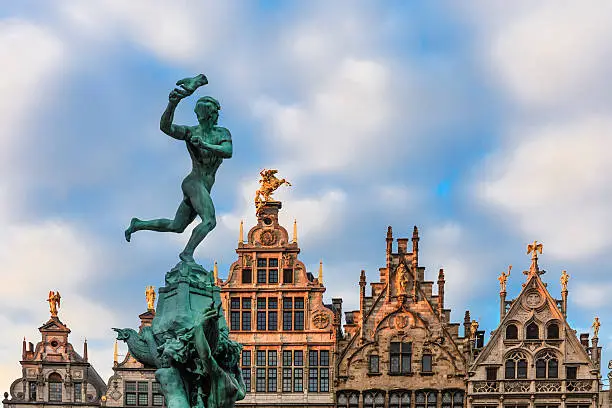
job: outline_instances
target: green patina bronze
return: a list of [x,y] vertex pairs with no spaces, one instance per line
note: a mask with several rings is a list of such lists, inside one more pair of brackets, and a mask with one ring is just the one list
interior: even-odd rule
[[173,220],[163,219],[144,221],[134,218],[125,232],[125,238],[129,241],[133,232],[143,230],[182,232],[198,215],[203,220],[194,230],[186,247],[180,255],[181,260],[165,277],[165,286],[159,289],[158,303],[155,317],[150,327],[143,327],[139,333],[132,329],[114,329],[118,334],[117,338],[126,342],[131,355],[147,366],[157,367],[156,377],[161,385],[168,408],[234,408],[235,401],[245,398],[245,387],[238,365],[242,346],[229,338],[229,331],[221,309],[220,290],[215,284],[212,274],[193,260],[194,249],[216,225],[214,209],[210,194],[216,172],[223,159],[232,156],[231,136],[227,129],[216,126],[220,105],[213,97],[203,97],[197,101],[195,110],[199,125],[192,127],[172,125],[175,108],[181,99],[192,94],[198,87],[207,84],[207,78],[201,74],[193,78],[187,78],[177,82],[180,87],[173,90],[170,94],[168,106],[162,116],[160,127],[163,132],[179,140],[184,140],[193,162],[192,172],[183,180],[182,187],[184,197]]
[[233,149],[230,131],[225,128],[216,126],[219,114],[220,104],[215,98],[208,96],[202,97],[196,102],[195,111],[199,124],[195,126],[188,126],[176,125],[172,123],[175,110],[180,100],[190,95],[199,87],[208,83],[207,77],[201,74],[193,78],[185,78],[176,83],[181,86],[170,92],[168,105],[161,118],[160,129],[168,135],[176,139],[185,141],[187,149],[192,160],[192,171],[182,182],[183,199],[176,212],[174,219],[141,220],[137,218],[133,218],[125,232],[125,238],[129,242],[133,233],[142,230],[146,230],[181,233],[198,215],[201,219],[201,223],[195,227],[185,248],[179,256],[181,260],[188,262],[194,262],[193,255],[195,249],[216,225],[215,212],[210,193],[215,180],[216,172],[224,158],[231,158]]

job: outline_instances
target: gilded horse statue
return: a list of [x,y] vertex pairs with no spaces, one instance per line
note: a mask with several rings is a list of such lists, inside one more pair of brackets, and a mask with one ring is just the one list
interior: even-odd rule
[[258,212],[265,202],[271,201],[271,197],[274,191],[278,189],[281,185],[285,184],[291,187],[291,185],[285,178],[279,179],[275,176],[279,171],[275,169],[266,170],[268,169],[264,169],[260,172],[261,178],[259,182],[261,186],[256,192],[254,201]]

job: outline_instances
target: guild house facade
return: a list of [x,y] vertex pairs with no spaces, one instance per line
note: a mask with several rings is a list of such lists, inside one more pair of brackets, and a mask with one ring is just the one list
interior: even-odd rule
[[298,258],[300,251],[297,238],[297,226],[294,221],[293,237],[289,237],[287,230],[279,224],[278,215],[282,205],[277,201],[267,201],[257,205],[257,224],[250,229],[244,240],[242,223],[240,227],[237,251],[238,259],[231,265],[227,280],[221,281],[215,276],[220,287],[223,306],[230,329],[230,337],[243,345],[241,368],[247,391],[246,398],[236,404],[245,407],[334,407],[334,353],[339,314],[332,311],[332,306],[323,304],[323,274],[321,264],[316,278]]
[[425,268],[419,264],[419,234],[415,226],[409,250],[407,237],[398,239],[396,249],[390,226],[386,238],[386,265],[379,269],[378,280],[370,283],[368,291],[365,271],[361,271],[359,298],[360,310],[347,312],[343,336],[338,336],[336,367],[336,408],[462,408],[465,404],[465,377],[472,336],[472,324],[468,319],[463,328],[464,336],[460,335],[460,324],[451,322],[450,311],[444,304],[445,286],[444,270],[440,270],[437,276],[437,294],[433,294],[434,282],[425,279]]
[[22,377],[17,379],[11,384],[9,393],[5,393],[4,408],[44,407],[49,405],[62,406],[98,407],[106,388],[105,383],[88,360],[87,342],[83,343],[83,355],[77,353],[68,338],[71,331],[58,317],[58,312],[61,297],[59,293],[50,292],[48,300],[50,306],[51,318],[39,328],[41,335],[41,340],[35,345],[24,338],[22,346],[22,357],[20,363],[22,367]]
[[518,296],[513,300],[506,300],[506,284],[511,268],[500,276],[500,325],[494,330],[488,343],[470,366],[468,380],[468,408],[595,408],[609,405],[608,396],[600,392],[600,370],[601,348],[598,344],[599,318],[593,322],[594,337],[590,341],[588,333],[581,334],[579,339],[567,322],[568,286],[569,275],[564,271],[561,276],[561,299],[552,297],[541,277],[545,272],[538,267],[538,252],[542,253],[542,245],[535,242],[528,247],[528,252],[533,255],[529,270],[524,272],[526,279]]

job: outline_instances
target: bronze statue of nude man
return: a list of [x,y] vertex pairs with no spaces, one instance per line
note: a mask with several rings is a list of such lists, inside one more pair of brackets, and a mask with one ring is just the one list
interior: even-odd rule
[[202,222],[195,227],[185,248],[179,256],[182,261],[194,262],[193,255],[195,249],[216,225],[215,211],[210,192],[215,180],[216,172],[223,160],[232,157],[233,148],[230,131],[223,127],[217,126],[220,104],[215,98],[208,95],[197,100],[194,110],[199,124],[195,126],[176,125],[172,123],[175,110],[180,101],[191,94],[199,87],[208,83],[207,77],[201,74],[193,78],[186,78],[176,82],[179,87],[170,92],[168,105],[160,120],[160,130],[175,139],[184,140],[192,162],[192,170],[182,182],[183,199],[176,212],[174,219],[165,219],[141,220],[133,217],[125,233],[125,238],[129,242],[133,233],[142,230],[180,233],[199,216]]

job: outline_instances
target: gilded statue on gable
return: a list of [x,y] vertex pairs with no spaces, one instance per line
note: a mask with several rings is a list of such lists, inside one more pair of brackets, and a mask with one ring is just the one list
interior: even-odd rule
[[277,190],[281,185],[285,184],[288,186],[292,185],[284,178],[280,179],[276,177],[278,170],[274,169],[263,169],[260,173],[261,178],[259,179],[260,187],[256,192],[254,201],[258,212],[264,203],[271,201],[271,197],[275,190]]

